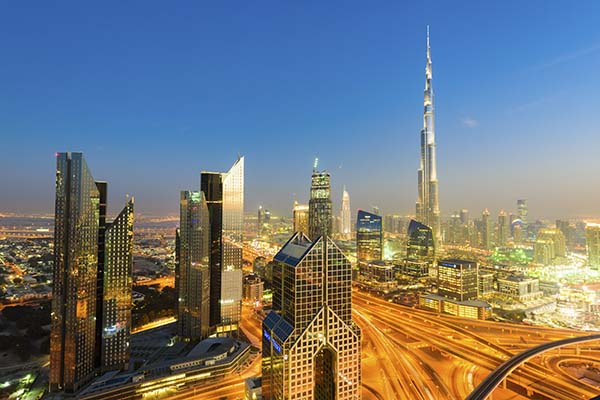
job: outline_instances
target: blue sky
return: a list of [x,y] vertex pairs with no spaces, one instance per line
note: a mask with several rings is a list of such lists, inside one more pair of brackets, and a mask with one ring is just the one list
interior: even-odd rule
[[385,212],[413,213],[415,199],[425,62],[425,26],[431,25],[441,210],[444,216],[459,208],[469,208],[474,216],[487,207],[495,215],[500,208],[514,210],[517,197],[529,198],[531,216],[600,216],[600,98],[600,3],[595,1],[399,2],[330,1],[178,2],[129,1],[96,3],[4,2],[0,7],[0,146],[0,211],[49,212],[53,211],[55,151],[83,151],[95,178],[109,181],[109,209],[115,213],[128,193],[135,196],[137,211],[147,214],[177,214],[179,190],[198,188],[200,170],[227,170],[239,153],[246,155],[246,209],[253,210],[260,204],[279,213],[288,212],[294,199],[307,201],[313,157],[320,156],[321,166],[332,172],[335,205],[340,201],[342,184],[349,189],[353,209],[377,205]]

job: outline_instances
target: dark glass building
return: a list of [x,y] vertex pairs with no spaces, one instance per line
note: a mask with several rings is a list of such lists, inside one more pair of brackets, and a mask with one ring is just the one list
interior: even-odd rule
[[359,262],[367,262],[381,260],[383,259],[383,230],[382,217],[378,215],[365,211],[359,210],[357,215],[356,234],[357,258]]
[[316,240],[319,236],[331,236],[333,232],[332,206],[330,184],[330,173],[323,171],[319,172],[317,169],[317,161],[315,161],[315,165],[312,176],[310,193],[309,208],[308,235],[312,240]]
[[95,346],[96,324],[97,273],[99,246],[100,193],[81,153],[57,153],[55,215],[53,290],[50,345],[50,372],[49,376],[50,390],[59,391],[75,392],[93,377],[97,355]]
[[432,229],[426,225],[414,220],[411,220],[408,228],[407,251],[407,258],[415,260],[433,260],[435,256],[435,244]]
[[273,279],[273,303],[272,310],[263,321],[262,354],[262,394],[264,399],[334,399],[347,400],[361,398],[361,362],[360,351],[361,331],[351,318],[352,309],[351,264],[330,238],[320,236],[313,242],[302,233],[295,233],[274,258]]
[[243,275],[242,268],[243,213],[244,205],[244,157],[240,157],[227,173],[214,172],[201,172],[201,190],[204,194],[207,204],[210,222],[210,324],[218,334],[237,330],[241,318],[242,284]]
[[176,243],[176,284],[178,296],[178,306],[177,331],[179,336],[186,340],[200,340],[208,337],[210,332],[210,226],[207,205],[202,192],[192,191],[182,191],[180,195],[180,223]]

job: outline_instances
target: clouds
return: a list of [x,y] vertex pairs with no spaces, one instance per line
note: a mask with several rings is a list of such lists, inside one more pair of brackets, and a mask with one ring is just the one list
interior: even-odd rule
[[479,121],[476,119],[472,117],[464,117],[461,121],[462,125],[469,128],[474,128],[478,126],[479,125]]
[[543,70],[554,66],[560,64],[577,59],[581,57],[589,55],[596,52],[600,50],[600,43],[597,43],[592,46],[574,51],[573,52],[565,53],[543,63],[537,65],[530,68],[530,70],[535,72]]

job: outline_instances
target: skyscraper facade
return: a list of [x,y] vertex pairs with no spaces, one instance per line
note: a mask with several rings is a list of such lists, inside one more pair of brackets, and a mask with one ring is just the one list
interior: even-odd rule
[[469,261],[452,259],[438,261],[438,295],[460,301],[473,300],[477,298],[478,292],[478,272],[477,263],[473,261]]
[[497,239],[498,237],[497,244],[500,246],[505,246],[507,243],[509,235],[510,225],[505,210],[500,210],[498,217],[498,222],[497,233],[498,231]]
[[415,220],[411,220],[407,232],[407,258],[424,261],[433,261],[435,254],[434,238],[431,228]]
[[312,240],[316,240],[320,236],[331,236],[333,231],[332,206],[330,184],[330,173],[323,171],[318,171],[318,158],[314,164],[311,183],[309,206],[309,230],[308,235]]
[[482,243],[482,247],[485,249],[492,249],[492,222],[490,219],[490,214],[488,210],[489,209],[485,209],[482,214],[482,220],[481,231],[482,235],[481,239]]
[[359,262],[365,262],[381,260],[383,259],[383,230],[382,217],[366,211],[359,210],[357,215],[356,234],[357,258]]
[[127,368],[130,357],[131,314],[132,300],[133,239],[134,209],[134,201],[132,197],[119,214],[111,223],[107,223],[104,232],[104,246],[103,279],[101,300],[102,304],[102,313],[100,318],[95,322],[101,327],[102,333],[99,339],[101,346],[101,370]]
[[210,332],[210,228],[208,209],[203,192],[191,191],[182,191],[180,195],[180,225],[178,236],[176,253],[177,257],[176,286],[178,291],[177,320],[177,332],[182,339],[193,341],[203,339],[209,336]]
[[593,269],[600,270],[600,224],[592,223],[588,223],[585,228],[586,238],[586,246],[588,258],[588,263]]
[[361,360],[360,353],[361,331],[352,319],[351,278],[351,264],[333,242],[323,235],[312,241],[302,233],[295,233],[274,258],[276,262],[273,273],[273,309],[263,321],[262,355],[262,393],[264,399],[305,399],[330,400],[361,399]]
[[201,190],[204,194],[207,204],[210,222],[210,323],[218,334],[237,330],[241,315],[242,287],[242,249],[243,227],[244,191],[244,157],[240,157],[227,173],[213,172],[201,172]]
[[302,232],[308,235],[309,208],[309,206],[304,204],[300,204],[295,200],[293,210],[293,228],[294,232]]
[[518,199],[517,202],[517,209],[518,217],[522,222],[526,224],[527,223],[528,213],[528,208],[527,199]]
[[342,197],[341,214],[341,231],[340,233],[343,239],[350,239],[352,230],[351,223],[351,216],[350,201],[350,197],[344,186]]
[[50,390],[74,392],[94,376],[96,354],[96,313],[98,252],[100,203],[100,193],[81,153],[57,153],[55,215],[54,260],[50,347]]
[[421,145],[420,166],[418,172],[418,198],[416,204],[416,219],[420,222],[432,228],[436,244],[440,241],[441,230],[438,191],[438,184],[436,162],[435,126],[434,115],[434,95],[432,85],[432,67],[431,54],[429,40],[429,27],[427,30],[427,46],[426,79],[424,93],[424,104],[423,127],[421,131]]

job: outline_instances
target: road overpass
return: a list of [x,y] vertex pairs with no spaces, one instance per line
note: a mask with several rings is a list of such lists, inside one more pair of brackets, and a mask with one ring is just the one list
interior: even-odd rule
[[468,400],[480,400],[487,399],[501,382],[505,380],[510,373],[528,360],[545,352],[554,349],[569,345],[593,341],[600,340],[600,334],[578,337],[564,339],[539,345],[518,354],[508,360],[495,370],[477,386],[475,390],[465,399]]

